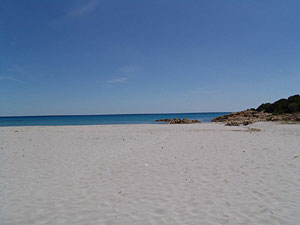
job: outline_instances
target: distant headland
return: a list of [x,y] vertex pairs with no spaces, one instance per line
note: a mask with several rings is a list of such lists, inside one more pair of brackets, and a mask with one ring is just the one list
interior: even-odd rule
[[288,97],[286,100],[285,98],[278,100],[273,103],[265,103],[261,104],[258,108],[254,109],[254,108],[239,112],[237,112],[215,118],[211,122],[222,122],[226,124],[224,125],[231,126],[247,125],[255,122],[270,121],[277,121],[296,122],[300,122],[300,95],[299,94]]

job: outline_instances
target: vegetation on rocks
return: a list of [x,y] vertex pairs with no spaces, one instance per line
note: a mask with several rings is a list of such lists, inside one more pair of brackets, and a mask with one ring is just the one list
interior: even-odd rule
[[256,110],[260,112],[264,112],[269,113],[276,114],[295,113],[300,112],[300,95],[293,95],[295,96],[291,96],[287,99],[281,99],[273,103],[264,103],[259,106]]
[[300,121],[300,95],[295,95],[285,99],[281,99],[273,103],[266,103],[262,104],[256,109],[252,109],[234,113],[215,118],[211,122],[222,122],[226,124],[224,125],[231,126],[236,126],[243,125],[247,126],[247,125],[255,122],[266,121]]

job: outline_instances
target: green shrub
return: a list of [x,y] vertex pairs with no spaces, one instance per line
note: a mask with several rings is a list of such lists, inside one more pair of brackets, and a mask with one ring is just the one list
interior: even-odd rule
[[281,99],[273,103],[274,108],[274,112],[275,114],[279,114],[288,113],[288,107],[289,103],[287,99]]
[[290,107],[293,107],[293,110],[295,106],[297,108],[296,112],[300,112],[300,95],[295,95],[288,98],[289,103],[295,103],[296,105],[296,106],[294,105]]
[[272,103],[265,103],[260,105],[256,110],[259,111],[263,111],[269,113],[277,114],[292,113],[300,112],[300,95],[293,95],[295,96],[291,96],[287,99],[281,99],[271,104]]
[[297,103],[293,102],[294,103],[290,103],[288,106],[289,113],[294,113],[298,111],[298,107]]
[[299,104],[300,102],[300,95],[293,95],[295,96],[291,96],[288,98],[288,102],[290,103],[294,103]]
[[263,111],[268,113],[272,113],[274,112],[274,108],[272,104],[270,103],[263,103],[265,104],[261,104],[257,109],[257,111]]

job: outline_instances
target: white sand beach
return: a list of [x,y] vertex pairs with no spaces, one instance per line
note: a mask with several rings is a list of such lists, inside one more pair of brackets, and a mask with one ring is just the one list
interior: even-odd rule
[[300,125],[293,125],[269,123],[257,123],[250,126],[262,130],[250,132],[247,127],[227,127],[221,124],[209,123],[185,125],[117,125],[83,126],[21,127],[0,127],[0,224],[5,225],[29,224],[116,225],[184,224],[195,225],[215,225],[219,224],[264,225],[269,224],[296,225],[300,224]]

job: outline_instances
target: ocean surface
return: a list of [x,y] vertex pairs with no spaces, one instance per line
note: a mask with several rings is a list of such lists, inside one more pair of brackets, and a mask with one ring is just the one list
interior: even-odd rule
[[228,112],[214,112],[212,113],[178,113],[156,114],[127,114],[105,115],[70,115],[48,116],[29,116],[7,117],[0,117],[0,126],[49,126],[72,125],[93,125],[116,124],[156,124],[155,120],[159,119],[174,118],[178,118],[197,119],[203,122],[210,122],[213,118],[230,113]]

